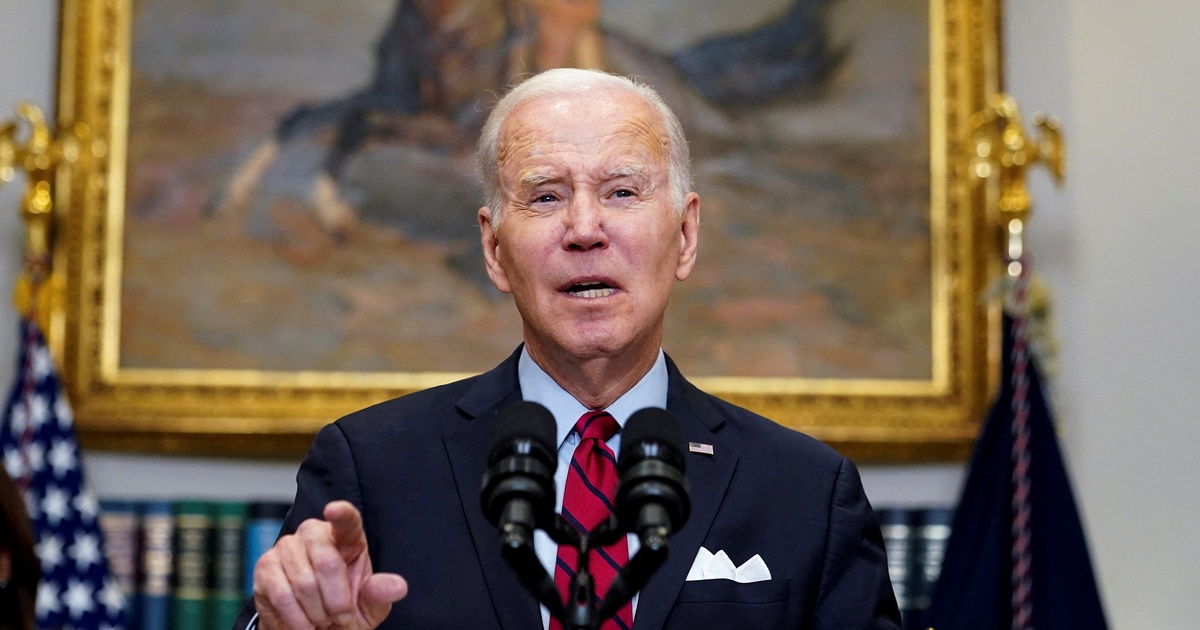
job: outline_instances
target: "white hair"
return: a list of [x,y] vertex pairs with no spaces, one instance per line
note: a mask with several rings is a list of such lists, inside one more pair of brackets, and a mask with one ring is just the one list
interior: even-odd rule
[[596,89],[623,90],[640,97],[658,113],[666,133],[667,151],[668,187],[673,201],[682,214],[684,198],[693,186],[688,144],[679,120],[659,95],[651,87],[636,79],[594,70],[559,68],[538,74],[514,87],[495,105],[483,126],[478,144],[477,157],[483,183],[486,203],[492,212],[492,226],[499,227],[503,203],[503,194],[500,186],[498,157],[500,137],[503,125],[511,113],[524,101],[540,96],[563,95]]

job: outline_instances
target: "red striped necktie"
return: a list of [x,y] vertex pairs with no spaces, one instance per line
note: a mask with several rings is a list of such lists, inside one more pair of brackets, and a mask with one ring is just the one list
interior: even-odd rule
[[[566,519],[582,533],[588,532],[611,515],[618,482],[615,455],[605,442],[618,432],[618,425],[611,415],[603,411],[592,411],[584,414],[577,422],[575,428],[581,439],[575,449],[565,485],[562,512]],[[627,564],[629,559],[627,537],[621,536],[617,542],[609,546],[593,549],[590,553],[588,566],[594,580],[597,600],[594,605],[598,607],[618,571]],[[570,546],[563,545],[558,548],[555,573],[555,581],[561,596],[566,597],[577,566],[577,550]],[[611,620],[605,621],[599,630],[629,630],[632,626],[632,603],[626,603]],[[548,630],[562,630],[562,626],[557,620],[551,619]]]

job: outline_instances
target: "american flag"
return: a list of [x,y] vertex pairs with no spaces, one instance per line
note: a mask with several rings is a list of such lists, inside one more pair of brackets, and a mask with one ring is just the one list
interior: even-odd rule
[[23,491],[42,568],[42,578],[36,598],[37,627],[44,629],[111,630],[125,628],[124,598],[116,581],[110,575],[98,521],[98,504],[93,495],[84,488],[79,449],[74,436],[72,414],[41,332],[35,322],[25,319],[21,327],[22,339],[17,375],[0,430],[0,449],[6,470]]

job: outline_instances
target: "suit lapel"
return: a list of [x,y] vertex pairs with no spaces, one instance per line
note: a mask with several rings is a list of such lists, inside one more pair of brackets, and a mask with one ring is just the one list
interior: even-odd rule
[[689,483],[692,509],[688,520],[682,529],[672,537],[668,558],[640,593],[634,621],[634,630],[648,630],[662,628],[683,584],[695,557],[717,513],[733,474],[740,454],[717,430],[725,421],[708,397],[682,378],[672,362],[668,359],[670,379],[668,409],[679,421],[685,441],[712,444],[714,451],[712,457],[688,452],[685,473]]
[[507,404],[521,399],[516,371],[518,351],[511,358],[492,371],[480,376],[458,403],[457,408],[471,419],[462,429],[444,437],[443,441],[483,575],[500,625],[507,630],[526,630],[542,627],[538,603],[520,584],[510,566],[504,561],[499,552],[499,534],[483,515],[480,505],[481,480],[486,467],[486,459],[497,410]]

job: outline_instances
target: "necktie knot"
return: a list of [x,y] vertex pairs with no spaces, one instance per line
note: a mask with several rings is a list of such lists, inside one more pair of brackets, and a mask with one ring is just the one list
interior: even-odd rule
[[616,434],[619,428],[617,423],[613,417],[605,411],[589,411],[581,416],[575,425],[575,429],[580,436],[581,440],[596,439],[602,442],[606,442]]

